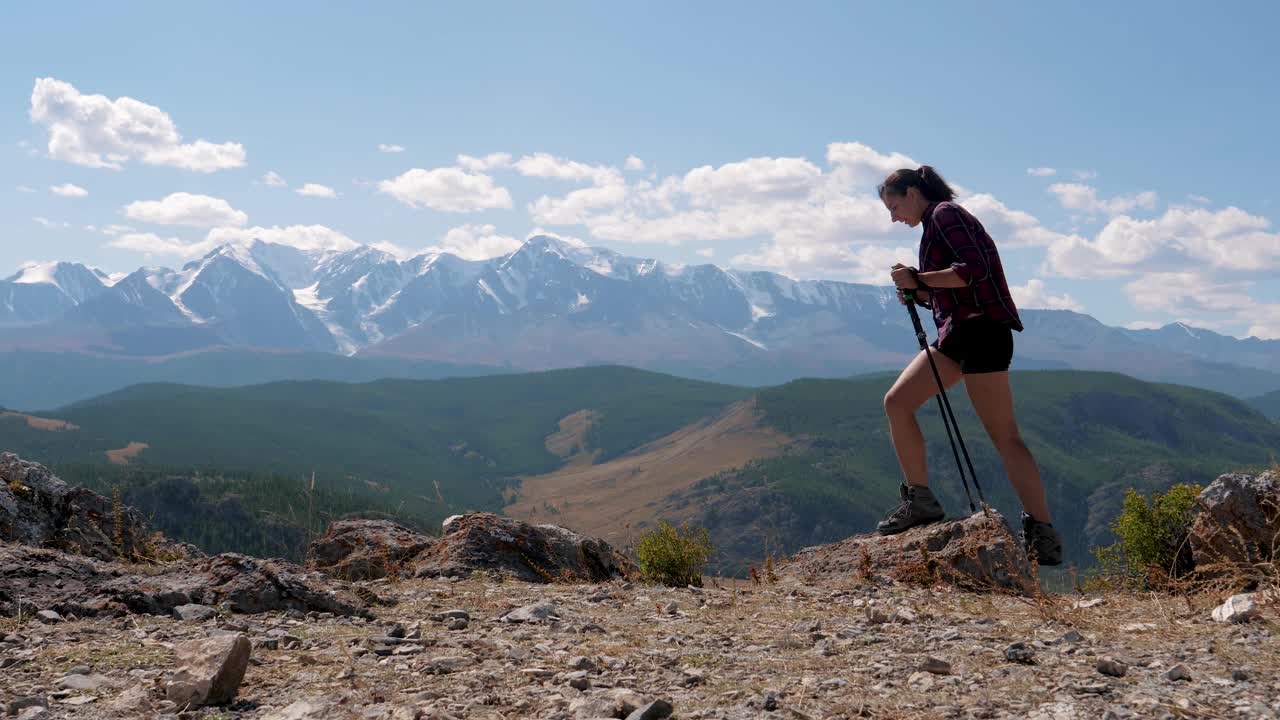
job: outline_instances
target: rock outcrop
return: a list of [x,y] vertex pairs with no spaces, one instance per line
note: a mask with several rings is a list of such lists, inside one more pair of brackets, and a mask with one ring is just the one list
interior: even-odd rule
[[1223,474],[1201,492],[1198,498],[1200,509],[1191,527],[1189,537],[1196,569],[1207,574],[1230,569],[1241,570],[1259,563],[1271,563],[1277,560],[1280,549],[1280,473],[1273,470],[1257,475],[1235,473]]
[[312,542],[309,552],[312,564],[335,577],[354,581],[375,579],[400,574],[404,563],[417,555],[432,544],[433,539],[387,520],[338,520],[331,524],[322,538]]
[[137,510],[84,488],[70,487],[41,464],[23,460],[14,453],[0,453],[0,539],[38,547],[53,548],[102,560],[122,559],[137,560],[199,556],[200,552],[190,545],[172,542],[161,534],[150,531],[145,520]]
[[327,612],[337,615],[366,615],[363,605],[356,597],[345,600],[325,586],[326,578],[282,561],[260,559],[229,553],[189,562],[173,563],[148,569],[99,560],[55,550],[38,549],[15,544],[0,544],[0,616],[33,615],[40,610],[50,610],[79,617],[107,616],[140,613],[170,616],[177,607],[190,604],[208,605],[226,612],[250,614],[293,610]]
[[84,617],[138,613],[169,615],[179,606],[197,603],[234,613],[257,613],[286,610],[327,612],[337,615],[366,615],[359,600],[345,601],[324,586],[328,579],[283,561],[258,559],[232,553],[208,557],[191,546],[174,542],[149,528],[138,511],[83,488],[71,488],[42,465],[20,459],[10,452],[0,454],[0,615],[35,615],[41,611]]
[[1026,593],[1034,586],[1030,565],[1020,543],[1011,532],[1005,519],[996,510],[989,510],[989,515],[980,512],[966,518],[921,526],[893,536],[874,534],[855,535],[837,543],[801,549],[779,571],[799,577],[847,577],[861,579],[886,578],[906,582],[929,584],[940,581],[973,590],[1002,590]]
[[531,524],[490,513],[474,513],[450,517],[444,522],[442,537],[433,538],[413,532],[392,522],[379,520],[341,521],[333,524],[323,538],[312,543],[313,565],[328,574],[345,579],[376,578],[391,572],[419,577],[467,577],[478,571],[495,573],[513,579],[539,583],[558,581],[597,582],[625,576],[634,569],[632,562],[601,539],[588,537],[559,526]]

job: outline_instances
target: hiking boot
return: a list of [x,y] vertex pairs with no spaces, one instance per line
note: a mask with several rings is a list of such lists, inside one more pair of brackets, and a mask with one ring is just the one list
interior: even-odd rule
[[877,529],[882,536],[896,534],[917,526],[932,523],[943,519],[946,514],[928,487],[903,484],[900,487],[901,504],[886,518],[878,523]]
[[1021,515],[1023,530],[1022,535],[1026,551],[1029,556],[1034,555],[1039,565],[1058,565],[1062,563],[1062,540],[1061,536],[1052,524],[1038,521],[1024,511]]

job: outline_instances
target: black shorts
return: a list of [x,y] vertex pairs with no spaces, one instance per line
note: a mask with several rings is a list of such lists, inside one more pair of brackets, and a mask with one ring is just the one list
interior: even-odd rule
[[940,349],[936,340],[931,346],[960,365],[963,374],[974,374],[1006,371],[1010,368],[1013,351],[1013,331],[1011,326],[981,317],[953,323]]

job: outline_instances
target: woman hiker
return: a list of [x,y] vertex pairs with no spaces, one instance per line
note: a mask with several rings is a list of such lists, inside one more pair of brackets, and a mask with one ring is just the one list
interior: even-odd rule
[[[903,291],[914,290],[915,303],[931,309],[939,338],[929,347],[942,385],[949,388],[962,379],[972,404],[1003,461],[1004,466],[1024,509],[1021,515],[1025,548],[1042,566],[1062,563],[1061,537],[1053,526],[1037,464],[1019,435],[1008,374],[1013,351],[1013,331],[1023,329],[1005,279],[997,249],[978,219],[953,201],[954,192],[932,167],[896,170],[877,189],[894,222],[924,226],[919,249],[919,267],[894,266],[891,276],[903,305],[912,302]],[[945,513],[928,486],[925,442],[914,412],[940,391],[925,351],[921,351],[907,366],[884,398],[892,440],[905,479],[900,489],[902,503],[877,525],[879,533],[887,535],[944,519]]]

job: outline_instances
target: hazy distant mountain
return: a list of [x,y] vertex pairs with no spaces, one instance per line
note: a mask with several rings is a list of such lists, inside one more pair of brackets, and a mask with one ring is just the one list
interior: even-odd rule
[[[332,353],[509,369],[542,369],[613,363],[738,384],[767,385],[805,376],[841,376],[900,367],[918,349],[906,313],[888,287],[829,281],[797,281],[775,273],[738,271],[711,265],[675,265],[537,235],[506,256],[475,262],[447,254],[424,254],[405,261],[367,246],[345,251],[309,251],[261,242],[222,246],[176,270],[147,267],[116,279],[73,262],[32,266],[0,283],[0,349],[75,350],[109,356],[155,357],[217,348]],[[1109,327],[1086,315],[1064,311],[1026,310],[1027,332],[1018,336],[1017,367],[1114,370],[1148,380],[1176,382],[1250,397],[1280,388],[1280,341],[1240,340],[1177,324],[1148,332]]]

